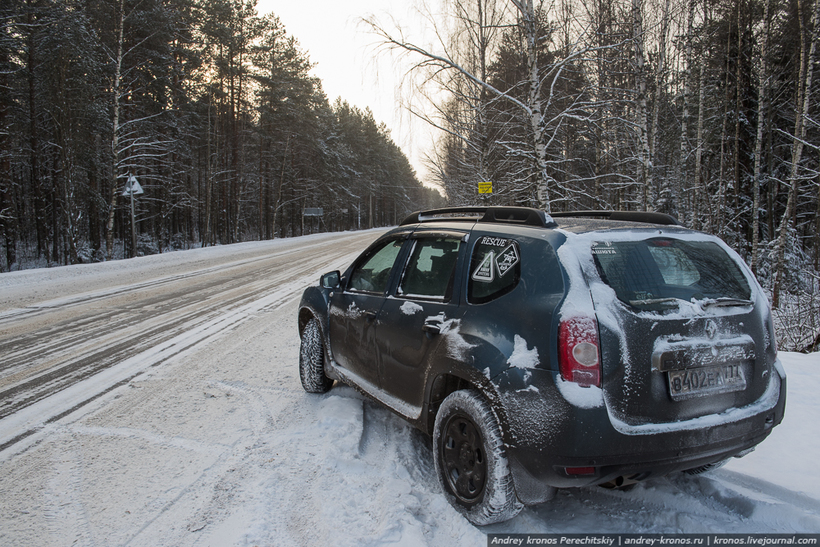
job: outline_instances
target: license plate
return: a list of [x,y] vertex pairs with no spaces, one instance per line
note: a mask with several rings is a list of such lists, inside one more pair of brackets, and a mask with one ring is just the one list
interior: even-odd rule
[[741,365],[736,364],[725,365],[668,371],[668,378],[671,396],[673,400],[677,400],[713,394],[724,393],[742,390],[746,388],[746,382]]

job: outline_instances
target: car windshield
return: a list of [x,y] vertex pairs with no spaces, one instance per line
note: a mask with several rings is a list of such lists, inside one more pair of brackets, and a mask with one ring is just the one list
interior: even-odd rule
[[591,250],[600,274],[605,283],[612,287],[620,300],[636,308],[651,310],[659,310],[677,307],[680,301],[703,301],[707,304],[730,305],[750,304],[751,289],[743,273],[733,259],[717,243],[706,241],[686,241],[668,238],[654,238],[640,241],[614,241],[594,243]]

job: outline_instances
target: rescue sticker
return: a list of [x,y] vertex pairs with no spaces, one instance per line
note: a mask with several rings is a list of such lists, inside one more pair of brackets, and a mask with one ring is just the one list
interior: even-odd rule
[[503,247],[507,245],[509,241],[506,239],[494,237],[484,236],[480,242],[480,244],[485,245],[497,247]]

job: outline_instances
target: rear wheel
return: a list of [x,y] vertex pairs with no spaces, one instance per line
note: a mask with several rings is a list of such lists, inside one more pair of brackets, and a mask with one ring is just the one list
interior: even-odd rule
[[303,331],[301,340],[299,365],[301,382],[306,392],[313,393],[325,393],[332,387],[333,381],[324,374],[324,359],[325,355],[322,335],[318,320],[314,317],[309,320]]
[[463,390],[452,393],[444,400],[436,416],[433,439],[434,447],[434,460],[440,483],[451,504],[474,525],[485,525],[512,519],[523,507],[515,493],[500,429],[489,403],[475,390]]

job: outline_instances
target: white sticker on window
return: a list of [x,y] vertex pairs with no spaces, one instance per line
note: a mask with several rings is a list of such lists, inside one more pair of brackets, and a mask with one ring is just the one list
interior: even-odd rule
[[519,257],[515,244],[510,244],[506,249],[499,254],[495,261],[500,277],[502,277],[518,263]]
[[508,240],[506,239],[494,237],[486,236],[480,241],[480,244],[485,245],[499,247],[503,247],[508,244]]
[[472,279],[476,281],[484,282],[488,283],[493,281],[495,277],[494,273],[493,262],[495,255],[494,251],[489,251],[485,257],[473,274]]

